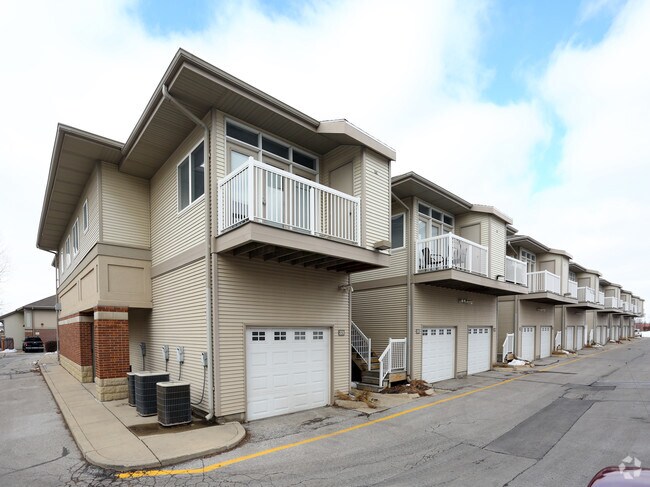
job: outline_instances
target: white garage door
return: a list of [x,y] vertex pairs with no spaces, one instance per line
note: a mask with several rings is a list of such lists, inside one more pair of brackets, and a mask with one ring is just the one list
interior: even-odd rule
[[534,360],[534,347],[535,341],[534,337],[535,333],[535,327],[522,327],[522,337],[521,358],[530,361]]
[[598,326],[597,328],[596,326],[596,343],[603,345],[605,344],[605,332],[603,327],[602,326]]
[[486,327],[482,328],[468,328],[468,374],[473,374],[489,370],[491,369],[491,328]]
[[329,403],[330,338],[328,329],[302,329],[261,328],[246,330],[246,366],[247,420],[253,420],[323,406]]
[[541,329],[541,344],[540,357],[543,358],[551,356],[551,327],[543,326]]
[[574,335],[575,327],[567,327],[566,329],[566,333],[565,350],[574,350]]
[[422,331],[422,379],[428,382],[435,382],[452,378],[455,376],[455,342],[456,336],[454,328],[424,328]]
[[577,335],[576,336],[576,350],[580,350],[583,349],[584,343],[584,327],[577,327],[576,330]]

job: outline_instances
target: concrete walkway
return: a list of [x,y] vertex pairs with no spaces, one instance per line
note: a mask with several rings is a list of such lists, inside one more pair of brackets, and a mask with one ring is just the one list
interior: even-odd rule
[[157,424],[157,417],[139,417],[134,407],[130,407],[126,400],[103,402],[98,401],[90,390],[79,382],[57,363],[55,354],[45,356],[39,363],[44,378],[80,450],[87,461],[98,466],[120,471],[159,467],[221,452],[233,448],[243,440],[246,434],[245,429],[240,424],[235,422],[224,425],[209,425],[199,422],[184,426],[165,428]]

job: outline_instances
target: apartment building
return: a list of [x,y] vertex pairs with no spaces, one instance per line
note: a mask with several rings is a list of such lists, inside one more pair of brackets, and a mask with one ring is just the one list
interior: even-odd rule
[[38,235],[37,247],[57,252],[59,279],[57,294],[61,304],[61,364],[81,381],[95,382],[97,394],[103,401],[126,396],[126,373],[130,370],[168,370],[172,377],[190,381],[194,407],[219,421],[257,419],[330,404],[337,390],[348,391],[350,374],[351,272],[382,268],[390,265],[390,169],[395,151],[345,120],[318,121],[181,49],[171,63],[125,144],[62,125],[58,127]]
[[21,350],[23,342],[25,337],[38,336],[42,339],[43,343],[51,341],[56,341],[56,329],[57,319],[55,307],[56,303],[56,296],[54,295],[19,307],[15,310],[0,316],[0,320],[4,337],[13,339],[13,347],[17,350]]

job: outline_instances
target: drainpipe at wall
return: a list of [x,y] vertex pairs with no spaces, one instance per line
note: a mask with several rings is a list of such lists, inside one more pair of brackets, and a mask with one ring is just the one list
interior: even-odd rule
[[213,289],[211,275],[211,227],[212,201],[210,183],[210,170],[211,166],[210,155],[210,129],[202,120],[197,117],[178,101],[169,94],[167,87],[163,83],[162,90],[162,94],[164,98],[168,100],[179,109],[180,112],[196,124],[204,129],[204,200],[205,218],[204,218],[206,241],[205,242],[205,270],[206,292],[206,320],[208,371],[208,381],[210,393],[208,397],[209,410],[205,420],[210,422],[214,417],[215,406],[214,395],[215,391],[213,373],[213,337],[212,314],[212,293]]
[[412,265],[412,247],[414,246],[413,237],[411,233],[411,227],[410,208],[398,197],[391,191],[392,198],[401,205],[405,209],[406,213],[405,217],[406,223],[406,237],[405,242],[407,253],[407,270],[406,274],[407,294],[407,368],[407,376],[411,375],[413,367],[412,360],[412,355],[413,315],[412,310],[413,306],[412,299],[412,273],[414,265]]

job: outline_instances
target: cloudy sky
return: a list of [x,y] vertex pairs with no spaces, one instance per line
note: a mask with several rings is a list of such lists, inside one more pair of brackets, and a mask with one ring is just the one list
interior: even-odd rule
[[414,170],[471,202],[494,205],[514,218],[515,227],[552,247],[568,250],[580,264],[601,271],[604,277],[644,297],[650,296],[648,227],[646,218],[650,152],[650,2],[594,0],[444,1],[288,1],[270,0],[206,1],[58,1],[4,3],[0,20],[0,42],[4,47],[0,81],[1,103],[0,132],[0,248],[8,268],[0,284],[0,314],[55,292],[51,255],[34,247],[57,122],[61,122],[124,142],[179,46],[318,119],[345,118],[395,148],[398,154],[393,174]]

